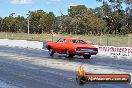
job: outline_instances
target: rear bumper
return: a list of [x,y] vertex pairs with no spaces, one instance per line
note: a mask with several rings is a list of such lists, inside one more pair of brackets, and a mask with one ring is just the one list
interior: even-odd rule
[[99,52],[97,51],[92,50],[88,49],[90,50],[75,50],[75,53],[79,55],[95,55]]

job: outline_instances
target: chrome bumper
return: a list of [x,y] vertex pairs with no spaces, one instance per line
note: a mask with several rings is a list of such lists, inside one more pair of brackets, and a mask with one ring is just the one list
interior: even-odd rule
[[88,49],[86,50],[76,50],[74,51],[78,54],[97,54],[98,52],[99,51],[90,50],[92,49]]

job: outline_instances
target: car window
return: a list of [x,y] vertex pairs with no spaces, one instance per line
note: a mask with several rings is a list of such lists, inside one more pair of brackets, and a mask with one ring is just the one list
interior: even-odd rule
[[83,44],[87,44],[85,41],[81,40],[71,40],[72,43],[76,43]]
[[57,43],[63,43],[67,40],[61,38],[61,39],[58,40]]

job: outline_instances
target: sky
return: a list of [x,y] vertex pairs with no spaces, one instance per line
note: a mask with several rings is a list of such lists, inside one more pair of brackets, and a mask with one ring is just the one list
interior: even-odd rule
[[15,13],[16,17],[18,15],[25,16],[26,18],[26,14],[30,11],[40,10],[40,9],[45,11],[46,12],[55,12],[53,13],[57,16],[60,16],[62,11],[63,14],[67,14],[67,10],[69,7],[70,6],[80,5],[84,5],[89,8],[94,8],[102,5],[102,3],[98,2],[95,0],[0,0],[0,17],[3,17],[8,16],[12,13]]

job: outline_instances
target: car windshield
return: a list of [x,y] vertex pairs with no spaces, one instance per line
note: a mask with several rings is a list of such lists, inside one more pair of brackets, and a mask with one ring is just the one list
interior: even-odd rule
[[88,44],[83,40],[71,40],[72,43],[76,43],[83,44]]

